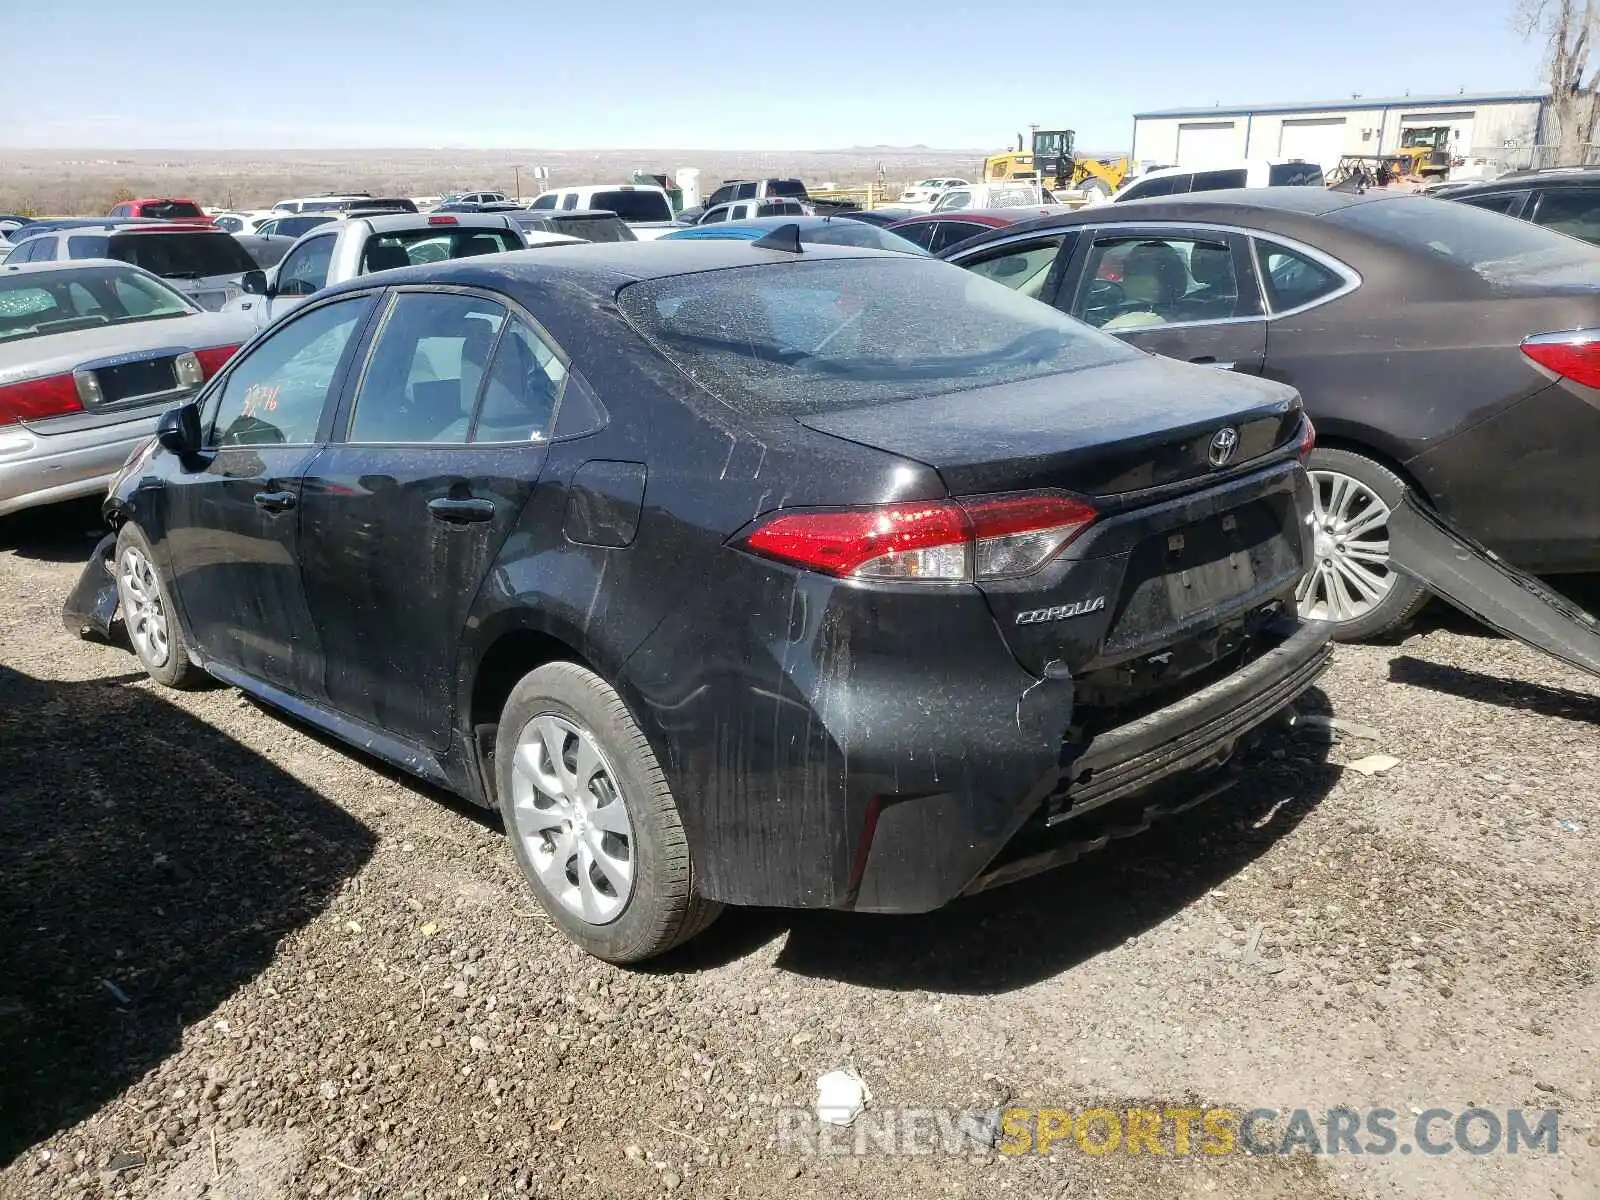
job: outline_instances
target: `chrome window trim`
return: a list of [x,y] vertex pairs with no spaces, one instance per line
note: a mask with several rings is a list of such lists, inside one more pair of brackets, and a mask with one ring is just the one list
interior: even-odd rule
[[[1242,236],[1248,240],[1263,310],[1260,315],[1201,321],[1177,322],[1112,333],[1179,329],[1277,320],[1306,312],[1350,294],[1363,285],[1364,280],[1358,271],[1326,253],[1288,236],[1236,226],[1202,222],[1156,221],[1147,219],[1140,221],[1125,220],[1067,225],[1016,233],[986,243],[947,261],[964,269],[966,261],[976,255],[1017,242],[1064,234],[1085,233],[1092,238],[1104,232],[1148,230],[1163,224],[1186,230]],[[1273,242],[1313,260],[1341,277],[1345,284],[1327,295],[1291,309],[1272,311],[1261,276],[1256,244],[1258,239]]]

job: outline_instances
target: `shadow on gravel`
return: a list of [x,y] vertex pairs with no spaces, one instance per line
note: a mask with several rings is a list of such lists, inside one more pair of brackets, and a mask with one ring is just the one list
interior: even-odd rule
[[258,755],[133,682],[142,675],[69,683],[41,680],[0,665],[0,996],[0,1168],[35,1142],[94,1113],[179,1046],[184,1025],[202,1018],[268,963],[282,937],[315,917],[371,854],[376,839],[363,825]]
[[97,541],[106,531],[100,512],[100,498],[92,497],[24,511],[0,518],[0,551],[9,550],[24,558],[47,562],[86,562]]
[[[1336,782],[1341,769],[1325,760],[1330,742],[1301,733],[1270,732],[1244,757],[1242,780],[1232,789],[1182,814],[1159,821],[1150,829],[1055,870],[924,915],[900,917],[850,913],[729,910],[707,934],[660,961],[663,970],[692,971],[740,958],[788,930],[776,966],[798,974],[893,990],[926,990],[973,994],[1001,994],[1056,975],[1160,923],[1255,860],[1314,811]],[[1315,688],[1300,701],[1302,711],[1329,712],[1327,698]]]
[[1462,668],[1401,656],[1390,662],[1389,682],[1425,688],[1429,690],[1510,709],[1533,711],[1541,715],[1600,725],[1600,692],[1590,694],[1559,687],[1509,680]]

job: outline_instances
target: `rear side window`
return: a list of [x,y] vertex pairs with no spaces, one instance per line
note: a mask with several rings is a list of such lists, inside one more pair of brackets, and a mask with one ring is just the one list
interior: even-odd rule
[[1523,193],[1514,192],[1485,196],[1463,197],[1457,202],[1487,211],[1508,215],[1512,215],[1520,211]]
[[927,221],[913,224],[892,230],[899,236],[926,249],[931,249],[933,241],[942,223]]
[[553,350],[524,322],[514,317],[499,341],[485,386],[482,401],[470,434],[471,442],[540,442],[548,439],[568,372]]
[[1138,353],[1042,304],[974,275],[920,257],[833,259],[745,267],[640,281],[621,290],[617,301],[623,314],[660,352],[726,404],[748,413],[803,415],[1041,378],[1132,358]]
[[1470,269],[1489,282],[1502,282],[1565,267],[1589,267],[1600,262],[1600,250],[1575,244],[1570,238],[1528,222],[1507,220],[1493,213],[1459,203],[1404,196],[1362,203],[1330,213],[1324,219],[1363,232],[1381,241]]
[[1593,190],[1547,191],[1539,197],[1532,219],[1538,224],[1592,243],[1600,242],[1600,189]]
[[1187,191],[1191,177],[1187,175],[1173,175],[1137,182],[1118,199],[1123,201],[1175,194]]
[[[1289,163],[1270,165],[1268,172],[1268,186],[1322,186],[1325,182],[1321,166],[1313,163]],[[1200,190],[1198,182],[1194,190]]]
[[937,254],[970,238],[988,231],[988,227],[978,222],[953,221],[938,221],[931,242],[915,239],[932,253]]
[[1241,188],[1247,186],[1247,170],[1242,169],[1205,172],[1197,172],[1193,177],[1190,191],[1195,192],[1236,188]]
[[1271,310],[1275,313],[1293,310],[1330,295],[1344,286],[1346,281],[1337,273],[1307,256],[1272,242],[1258,241],[1256,247],[1258,267]]
[[465,444],[486,368],[507,312],[501,305],[479,297],[415,292],[396,295],[361,381],[349,434],[351,442],[418,444]]
[[664,195],[655,191],[645,190],[625,191],[597,191],[590,198],[590,207],[613,212],[624,221],[669,221],[673,218],[670,207]]
[[73,259],[96,258],[104,258],[108,256],[108,240],[107,236],[80,235],[68,237],[68,257]]
[[233,275],[256,269],[254,261],[233,237],[225,233],[163,233],[114,234],[110,237],[108,252],[110,257],[141,267],[163,277],[192,279],[223,275]]

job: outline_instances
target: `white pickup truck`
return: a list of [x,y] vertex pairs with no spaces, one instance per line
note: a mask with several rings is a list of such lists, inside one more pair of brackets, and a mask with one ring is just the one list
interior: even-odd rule
[[581,239],[559,234],[537,232],[526,234],[505,214],[400,214],[351,219],[323,224],[302,235],[270,272],[248,272],[241,281],[245,293],[225,305],[223,310],[251,313],[260,329],[324,288],[369,273],[444,260],[524,249],[531,246],[579,243]]

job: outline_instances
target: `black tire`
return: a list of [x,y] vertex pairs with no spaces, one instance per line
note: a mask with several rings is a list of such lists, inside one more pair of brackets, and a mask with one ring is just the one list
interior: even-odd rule
[[[661,954],[703,931],[720,913],[721,905],[698,895],[690,849],[674,799],[650,745],[615,690],[599,676],[575,663],[557,662],[533,670],[516,685],[504,707],[496,741],[495,780],[498,801],[516,858],[532,891],[550,917],[575,944],[596,957],[617,964],[635,963]],[[632,890],[619,914],[600,925],[565,906],[539,876],[518,825],[512,765],[524,732],[537,717],[556,716],[589,734],[616,779],[616,800],[624,805],[631,827]]]
[[[1334,638],[1344,642],[1361,641],[1392,632],[1406,625],[1428,602],[1430,595],[1423,587],[1390,567],[1384,570],[1388,585],[1387,593],[1369,609],[1354,617],[1334,621]],[[1325,499],[1329,495],[1331,478],[1342,476],[1370,492],[1392,511],[1400,502],[1408,485],[1387,466],[1367,456],[1343,449],[1318,447],[1313,451],[1309,465],[1313,483]],[[1305,616],[1328,616],[1326,605],[1319,613],[1314,607],[1318,591],[1309,598],[1302,596],[1301,613]],[[1312,564],[1313,578],[1321,568],[1321,559]],[[1384,532],[1387,541],[1386,526],[1379,526]]]
[[[132,647],[141,665],[153,680],[167,687],[180,690],[192,689],[204,680],[204,675],[189,658],[186,639],[168,585],[161,572],[147,539],[136,525],[129,522],[119,531],[113,559],[114,576],[117,582],[119,605]],[[132,555],[138,555],[148,567],[148,574],[142,573],[144,594],[152,596],[164,626],[164,638],[159,640],[140,632],[138,624],[142,617],[148,621],[151,612],[148,608],[143,613],[135,602],[135,586],[127,576],[134,564],[129,560]],[[160,643],[163,639],[165,644],[164,654]]]
[[1112,193],[1112,189],[1104,180],[1091,176],[1081,181],[1077,186],[1078,193],[1089,200],[1108,198]]

